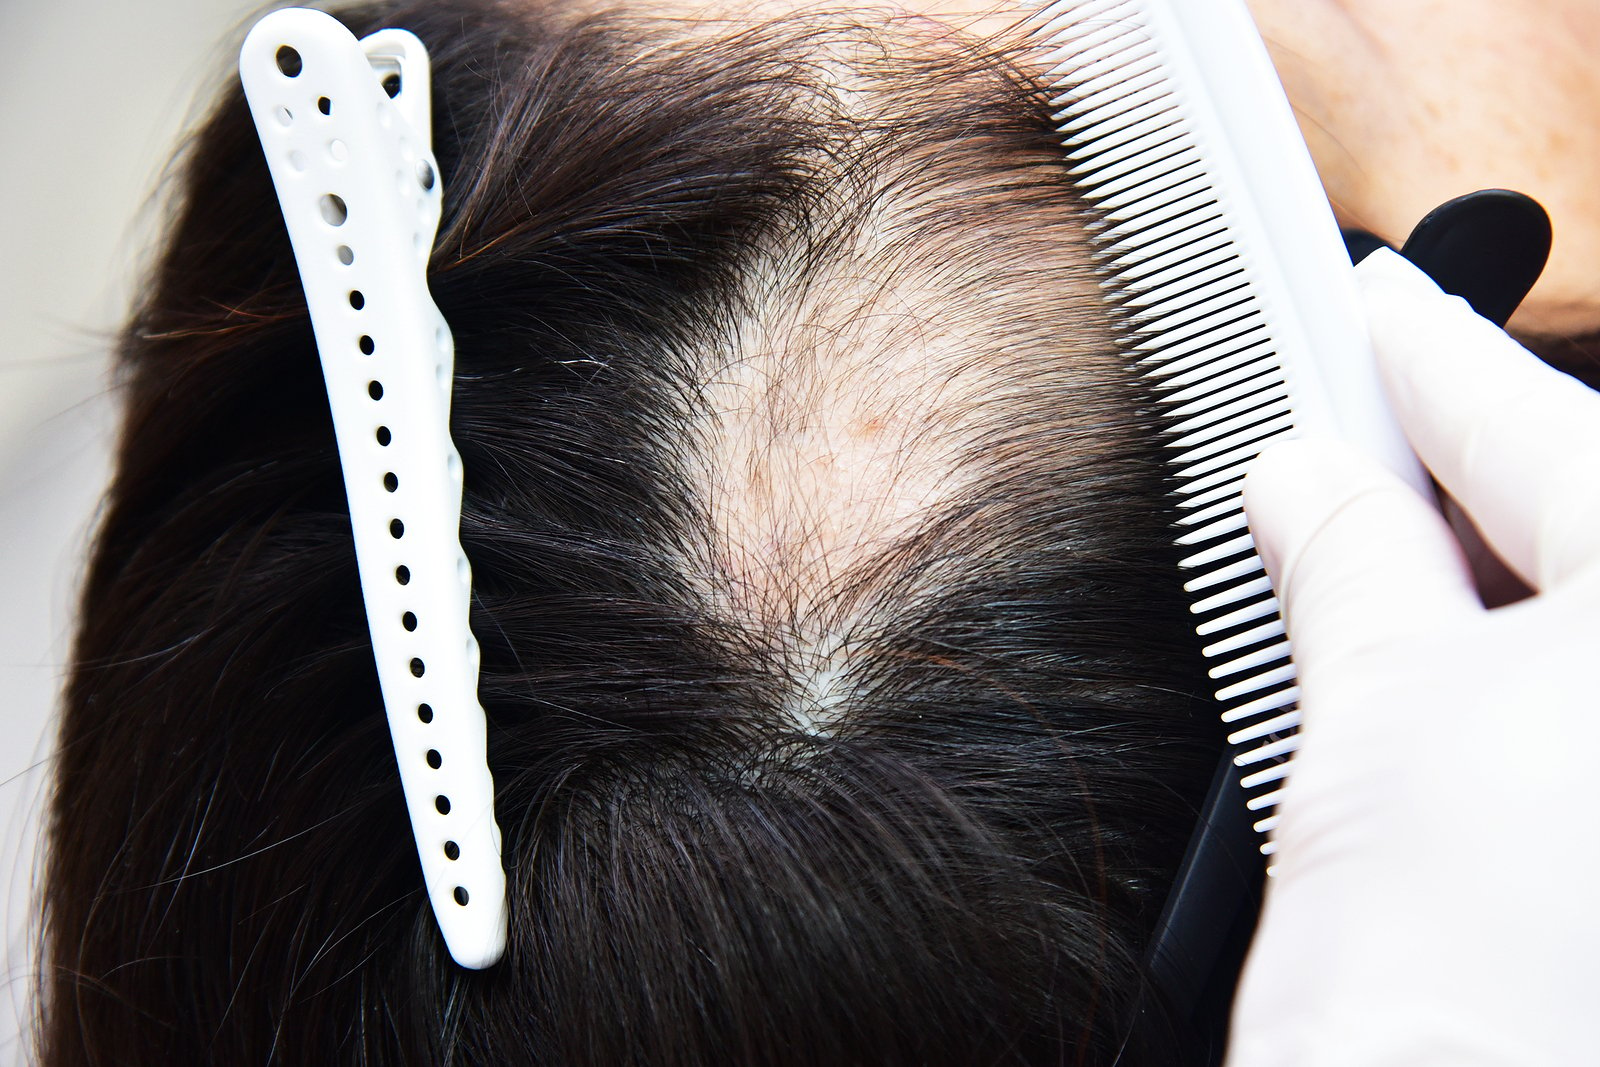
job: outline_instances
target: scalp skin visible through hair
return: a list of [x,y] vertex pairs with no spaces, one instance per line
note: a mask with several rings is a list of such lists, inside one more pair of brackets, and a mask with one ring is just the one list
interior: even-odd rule
[[453,967],[426,905],[371,660],[336,454],[305,305],[254,131],[233,89],[189,148],[170,238],[120,350],[128,405],[119,469],[95,551],[63,726],[47,881],[41,1060],[46,1064],[202,1063],[927,1065],[1172,1063],[1137,964],[1214,763],[1216,738],[1175,573],[1160,453],[1086,234],[1096,221],[1062,167],[1043,99],[1006,53],[916,21],[832,12],[702,25],[455,0],[344,13],[357,34],[391,24],[415,31],[434,56],[435,138],[447,195],[429,283],[458,341],[452,430],[467,472],[461,536],[475,575],[473,614],[510,889],[511,937],[504,962],[481,974]]

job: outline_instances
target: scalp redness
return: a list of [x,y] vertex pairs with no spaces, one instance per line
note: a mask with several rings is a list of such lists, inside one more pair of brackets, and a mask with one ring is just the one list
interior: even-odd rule
[[1139,1062],[1140,954],[1213,765],[1213,732],[1171,562],[1160,459],[1085,237],[1093,221],[1061,168],[1042,100],[1005,54],[921,25],[831,13],[701,26],[459,1],[347,13],[358,34],[390,24],[417,32],[435,58],[435,136],[447,198],[430,284],[458,340],[453,433],[467,470],[462,538],[476,577],[473,619],[512,897],[508,957],[484,974],[451,966],[424,901],[371,661],[329,418],[299,282],[242,101],[231,91],[188,150],[168,244],[121,346],[128,407],[119,470],[95,552],[63,728],[48,877],[44,1063],[934,1064]]

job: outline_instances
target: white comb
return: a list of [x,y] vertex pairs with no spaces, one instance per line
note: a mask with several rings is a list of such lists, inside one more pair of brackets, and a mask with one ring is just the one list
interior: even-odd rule
[[1061,0],[1039,7],[1036,39],[1050,49],[1052,103],[1076,185],[1105,221],[1090,234],[1109,277],[1107,293],[1127,310],[1139,370],[1154,393],[1177,492],[1185,590],[1190,594],[1236,765],[1254,769],[1242,779],[1257,832],[1269,835],[1287,758],[1297,746],[1299,690],[1279,608],[1246,525],[1239,491],[1252,459],[1270,443],[1296,436],[1337,437],[1364,449],[1421,490],[1428,485],[1381,392],[1347,254],[1323,190],[1267,53],[1242,0]]

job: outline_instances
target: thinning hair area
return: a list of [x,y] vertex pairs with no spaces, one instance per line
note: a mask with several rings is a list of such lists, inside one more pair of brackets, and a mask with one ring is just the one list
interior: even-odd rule
[[472,615],[510,894],[510,941],[501,964],[471,973],[449,960],[425,896],[369,645],[337,452],[305,301],[266,167],[240,93],[231,88],[185,150],[168,235],[119,350],[126,414],[118,468],[93,553],[60,740],[49,843],[39,1053],[42,1064],[920,1065],[1173,1063],[1140,962],[1220,749],[1175,564],[1161,442],[1134,372],[1122,311],[1089,241],[1097,221],[1067,172],[1046,101],[1015,49],[875,10],[690,21],[587,8],[447,0],[340,11],[353,32],[410,28],[433,55],[434,137],[446,198],[429,284],[457,339],[452,430],[466,470],[461,539],[474,571]]

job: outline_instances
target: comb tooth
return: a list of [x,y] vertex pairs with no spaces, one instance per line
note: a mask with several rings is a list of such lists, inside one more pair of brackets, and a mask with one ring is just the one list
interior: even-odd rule
[[1286,632],[1282,619],[1278,618],[1261,625],[1251,628],[1224,640],[1205,647],[1202,651],[1202,655],[1209,659],[1235,652],[1269,639],[1281,636]]
[[1182,497],[1174,503],[1180,509],[1199,508],[1209,506],[1220,500],[1239,495],[1242,490],[1242,477],[1233,481],[1224,481],[1204,491],[1195,486],[1180,486],[1175,491]]
[[[1281,763],[1275,764],[1247,776],[1241,780],[1241,785],[1247,789],[1251,789],[1283,780],[1288,776],[1290,768],[1289,760]],[[1267,795],[1276,796],[1279,791]]]
[[1287,688],[1230,709],[1221,716],[1222,723],[1229,724],[1243,721],[1266,712],[1278,710],[1298,701],[1300,692],[1298,686],[1291,686]]
[[1179,563],[1180,570],[1190,570],[1214,564],[1254,549],[1254,540],[1247,531],[1241,536],[1230,539],[1182,559]]
[[1206,622],[1197,627],[1197,632],[1202,636],[1218,633],[1244,623],[1267,616],[1278,614],[1280,607],[1276,597],[1269,597],[1261,601]]
[[1289,755],[1299,748],[1299,734],[1294,734],[1262,746],[1235,757],[1235,766],[1243,767]]
[[1242,512],[1234,511],[1217,521],[1184,534],[1177,539],[1177,544],[1184,546],[1201,544],[1228,533],[1246,528],[1246,519]]
[[1283,790],[1279,789],[1248,799],[1246,803],[1247,810],[1257,811],[1275,807],[1281,798]]
[[1274,814],[1252,824],[1255,830],[1264,834],[1276,829],[1279,823],[1279,816]]
[[1264,593],[1272,592],[1270,581],[1265,577],[1260,577],[1191,604],[1190,611],[1195,614],[1203,614],[1221,607]]
[[1264,647],[1212,668],[1208,673],[1213,680],[1217,680],[1288,658],[1291,648],[1290,643],[1286,639]]
[[1296,707],[1273,717],[1229,734],[1226,741],[1233,745],[1250,744],[1251,741],[1261,741],[1262,737],[1269,737],[1273,734],[1281,734],[1299,725],[1299,709]]
[[1237,513],[1242,516],[1242,497],[1234,496],[1180,516],[1175,523],[1180,526],[1198,526],[1226,515]]
[[1282,683],[1292,683],[1296,679],[1295,670],[1292,664],[1285,665],[1233,684],[1218,691],[1215,698],[1221,701],[1226,701]]
[[1186,592],[1199,592],[1244,576],[1258,572],[1263,568],[1260,558],[1252,554],[1249,558],[1228,565],[1186,582],[1183,587]]

